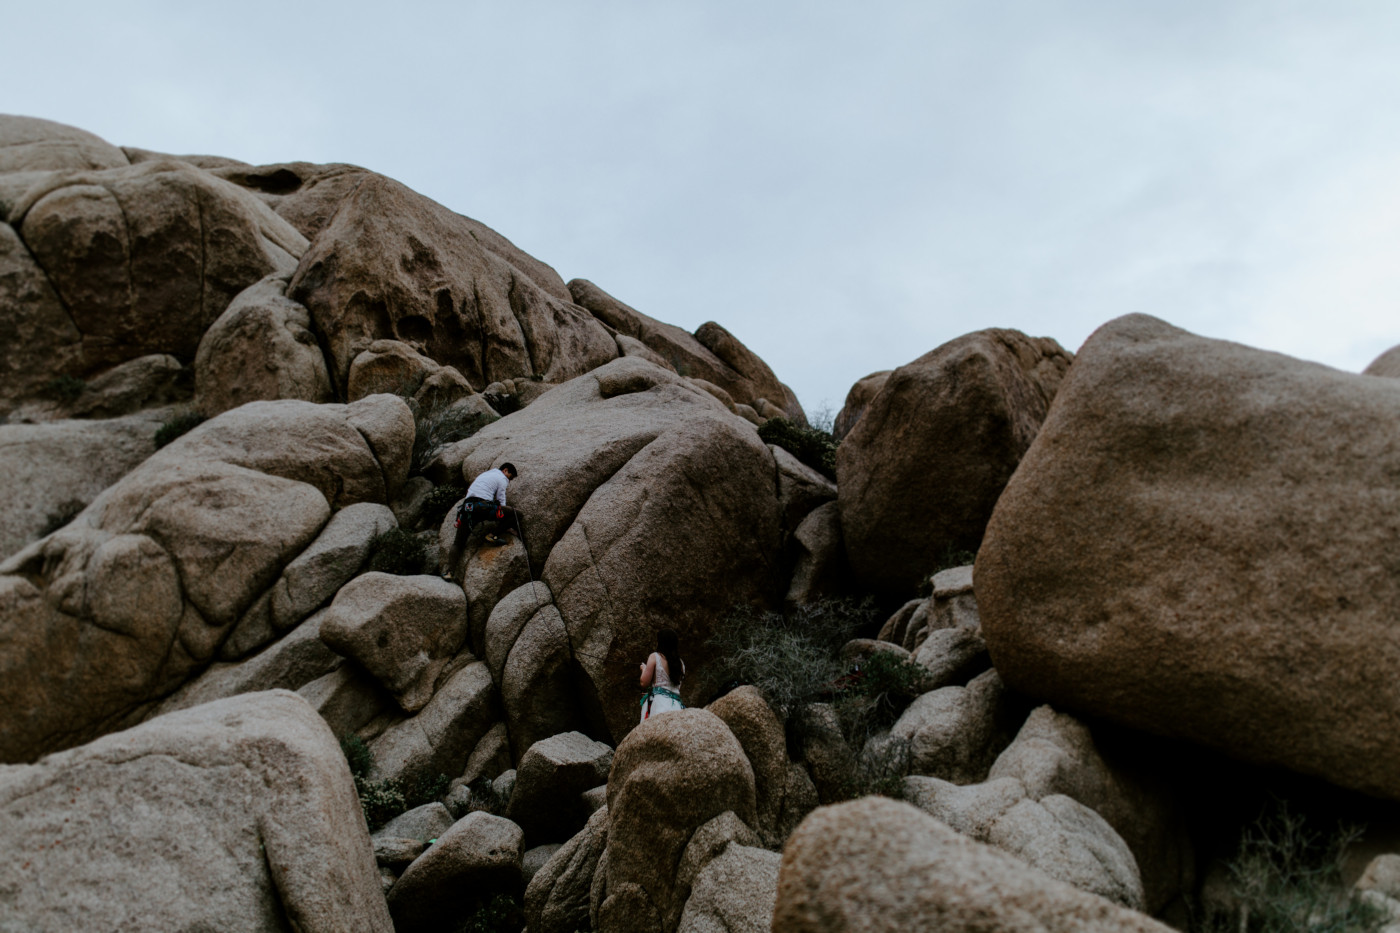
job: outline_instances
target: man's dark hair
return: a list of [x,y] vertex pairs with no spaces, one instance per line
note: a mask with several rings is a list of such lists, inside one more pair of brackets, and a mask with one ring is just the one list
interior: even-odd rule
[[499,468],[502,472],[509,472],[512,478],[519,476],[517,469],[512,463],[507,462],[502,464]]

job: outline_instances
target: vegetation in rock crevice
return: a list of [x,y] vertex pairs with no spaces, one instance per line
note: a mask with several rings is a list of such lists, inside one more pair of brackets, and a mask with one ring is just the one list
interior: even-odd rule
[[174,416],[161,425],[157,431],[154,438],[156,449],[162,448],[190,431],[207,420],[205,416],[196,412],[188,412]]
[[781,417],[767,419],[758,429],[759,436],[766,443],[782,447],[803,463],[833,480],[836,476],[835,461],[837,442],[830,433],[816,428],[805,427]]
[[444,774],[405,781],[391,779],[375,780],[370,777],[374,762],[373,753],[362,739],[352,735],[341,739],[341,747],[351,771],[356,791],[368,827],[372,833],[394,818],[416,807],[439,800],[446,792],[450,779]]
[[402,575],[424,574],[427,561],[427,551],[423,540],[414,534],[401,528],[394,528],[376,537],[372,543],[366,570]]

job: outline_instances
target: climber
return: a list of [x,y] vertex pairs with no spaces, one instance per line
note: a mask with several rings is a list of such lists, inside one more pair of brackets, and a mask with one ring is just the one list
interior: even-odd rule
[[519,534],[519,512],[506,505],[506,492],[509,482],[518,476],[518,471],[512,463],[507,462],[496,468],[485,471],[477,476],[468,488],[466,498],[458,507],[455,537],[446,557],[444,579],[453,580],[452,571],[456,566],[476,524],[487,523],[491,525],[486,538],[488,543],[499,546],[508,542],[506,535]]

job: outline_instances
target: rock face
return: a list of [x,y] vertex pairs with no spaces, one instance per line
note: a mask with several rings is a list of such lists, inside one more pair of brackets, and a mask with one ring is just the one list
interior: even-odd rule
[[329,375],[306,308],[285,296],[289,275],[272,275],[241,291],[201,338],[194,362],[196,377],[196,408],[210,417],[254,400],[297,399],[314,402],[329,402],[335,399]]
[[42,753],[82,742],[138,718],[143,704],[169,693],[211,661],[237,622],[320,531],[336,506],[385,499],[387,490],[402,482],[412,435],[411,418],[403,401],[378,395],[350,406],[318,406],[296,402],[258,402],[211,420],[161,450],[97,497],[71,524],[0,563],[0,702],[11,712],[0,724],[0,761],[27,761]]
[[0,116],[0,172],[75,170],[96,170],[121,167],[129,164],[126,153],[87,131],[44,119],[7,114]]
[[1400,346],[1395,346],[1383,353],[1368,365],[1363,373],[1367,375],[1389,377],[1395,378],[1400,376]]
[[1016,331],[992,329],[965,335],[892,372],[837,450],[837,473],[842,532],[851,568],[862,583],[887,597],[907,598],[950,549],[976,550],[997,499],[1038,431],[1070,361],[1070,355],[1050,338],[1030,338]]
[[843,440],[863,415],[870,402],[884,386],[892,371],[882,370],[871,374],[861,379],[854,384],[848,393],[842,408],[835,418],[832,433],[839,440]]
[[593,813],[583,829],[560,848],[529,882],[524,897],[524,911],[529,929],[543,933],[573,933],[587,924],[589,919],[590,890],[599,861],[606,846],[608,826],[608,811],[605,805]]
[[393,930],[346,761],[326,724],[297,695],[278,691],[244,696],[173,714],[27,766],[0,769],[0,832],[9,854],[0,866],[6,927],[35,931],[95,929],[296,929],[306,931]]
[[1009,685],[1033,696],[1160,734],[1186,737],[1248,760],[1283,766],[1377,795],[1400,799],[1400,751],[1390,739],[1400,725],[1400,685],[1383,673],[1400,664],[1400,641],[1392,635],[1400,591],[1400,513],[1394,507],[1400,443],[1393,426],[1400,409],[1400,383],[1350,374],[1225,342],[1200,338],[1148,317],[1133,315],[1108,323],[1088,339],[1044,427],[997,507],[976,565],[978,605],[992,658]]
[[491,892],[519,889],[522,852],[520,828],[508,820],[479,811],[469,814],[449,828],[426,853],[412,863],[388,894],[388,904],[393,916],[395,933],[441,930],[460,920],[462,914],[469,914],[473,903],[487,901]]
[[1052,879],[1014,857],[971,840],[911,806],[876,796],[817,810],[801,824],[783,852],[772,930],[776,933],[822,933],[930,930],[987,933],[1019,933],[1032,929],[1046,933],[1167,933],[1170,929],[1145,916]]
[[656,320],[624,304],[587,280],[575,279],[567,284],[574,301],[623,337],[638,341],[660,358],[674,371],[684,376],[704,381],[721,389],[735,402],[753,408],[763,399],[776,406],[780,414],[804,424],[805,415],[791,390],[779,382],[767,365],[734,337],[713,321],[706,323],[692,335],[680,328]]
[[540,262],[528,269],[511,264],[478,236],[480,226],[389,179],[368,173],[340,202],[334,216],[302,258],[287,294],[309,308],[318,330],[325,336],[336,384],[345,385],[352,360],[376,340],[391,339],[409,344],[440,364],[453,366],[476,387],[507,378],[540,374],[548,381],[560,383],[618,356],[615,340],[588,313],[574,305],[560,278]]
[[63,421],[44,424],[0,424],[0,486],[6,506],[0,513],[0,555],[8,555],[47,532],[62,526],[101,492],[155,452],[154,436],[161,423],[160,414],[142,414],[104,421]]
[[465,642],[467,631],[466,598],[460,588],[436,577],[423,575],[405,576],[370,571],[355,578],[338,591],[321,625],[320,639],[338,653],[357,661],[395,696],[404,712],[418,712],[432,697],[440,676]]
[[582,792],[606,782],[613,757],[612,749],[577,732],[556,735],[533,744],[520,759],[514,788],[506,815],[520,826],[532,843],[562,841],[571,837],[589,816],[581,799]]
[[608,785],[609,832],[606,853],[606,898],[601,902],[599,921],[594,927],[605,933],[630,930],[674,933],[688,892],[678,890],[673,871],[694,831],[714,817],[731,810],[750,827],[756,820],[754,774],[740,744],[720,719],[705,710],[684,710],[647,720],[618,747]]
[[171,353],[184,362],[192,361],[202,335],[241,290],[274,272],[291,272],[308,243],[302,235],[246,191],[180,161],[159,161],[105,170],[39,176],[10,211],[9,221],[49,280],[80,337],[72,375],[83,375],[148,353]]
[[628,356],[553,389],[524,409],[447,449],[434,466],[439,481],[470,482],[478,473],[508,460],[521,470],[509,493],[511,503],[522,509],[523,534],[545,595],[550,593],[565,630],[559,634],[577,666],[585,696],[576,708],[590,716],[588,732],[620,739],[637,723],[636,666],[654,647],[656,630],[667,625],[679,631],[683,652],[694,670],[706,660],[703,645],[717,619],[737,603],[776,603],[780,583],[778,502],[773,457],[749,423],[725,410],[717,399],[678,376],[639,358]]

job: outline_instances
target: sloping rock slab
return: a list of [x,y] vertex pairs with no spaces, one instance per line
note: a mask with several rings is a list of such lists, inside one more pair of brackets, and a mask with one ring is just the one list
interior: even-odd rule
[[1376,795],[1400,799],[1400,682],[1389,673],[1399,667],[1400,543],[1400,381],[1356,375],[1227,342],[1200,338],[1151,317],[1132,315],[1108,323],[1086,341],[1045,425],[998,505],[975,568],[983,630],[995,664],[1009,685],[1033,696],[1158,734],[1188,738],[1250,761],[1287,767]]
[[0,863],[0,926],[35,931],[142,929],[179,930],[209,929],[332,931],[357,930],[392,931],[370,843],[347,765],[334,736],[315,712],[295,694],[277,691],[237,697],[170,715],[27,766],[0,768],[0,837],[6,840],[6,856]]

